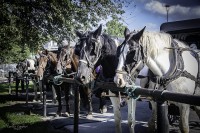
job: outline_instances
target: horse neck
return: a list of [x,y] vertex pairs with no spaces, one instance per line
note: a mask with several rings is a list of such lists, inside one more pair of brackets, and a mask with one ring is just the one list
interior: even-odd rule
[[77,72],[78,68],[79,58],[74,52],[75,49],[74,48],[70,48],[70,52],[71,64],[73,70]]
[[145,60],[146,64],[153,73],[158,76],[161,76],[168,71],[170,72],[173,68],[174,59],[172,58],[175,56],[173,50],[165,49],[168,47],[174,47],[171,42],[172,42],[171,36],[167,34],[163,33],[154,33],[148,32],[147,34],[146,32],[140,41],[140,43],[144,45],[143,46],[144,51],[143,52],[145,56]]
[[48,55],[49,59],[52,63],[55,67],[57,63],[57,54],[53,53],[54,52],[49,52]]
[[[99,61],[97,62],[102,66],[103,70],[103,73],[106,78],[113,78],[115,74],[115,70],[117,66],[118,60],[116,55],[117,49],[117,44],[115,44],[115,41],[107,36],[104,36],[103,34],[102,44],[103,44],[102,48],[102,52],[101,52],[102,54]],[[97,65],[96,66],[97,68]]]

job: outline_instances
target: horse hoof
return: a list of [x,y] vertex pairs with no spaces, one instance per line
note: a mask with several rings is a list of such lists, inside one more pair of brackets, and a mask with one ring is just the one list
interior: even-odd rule
[[62,115],[61,112],[57,112],[55,115],[55,117],[60,117]]
[[34,99],[32,102],[36,103],[37,101]]
[[71,115],[67,112],[66,112],[62,115],[65,117],[69,117]]
[[86,117],[86,119],[92,119],[93,118],[92,114],[88,114]]
[[54,104],[57,104],[57,100],[52,100],[53,105]]
[[103,106],[103,113],[106,113],[107,111],[107,107],[105,106]]
[[55,117],[58,118],[59,116],[59,114],[55,114],[54,118]]

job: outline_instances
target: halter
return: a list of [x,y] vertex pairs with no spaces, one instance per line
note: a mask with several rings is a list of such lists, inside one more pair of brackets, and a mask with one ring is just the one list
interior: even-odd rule
[[[84,45],[84,47],[82,49],[84,53],[86,59],[87,60],[81,59],[78,61],[81,62],[87,65],[89,68],[94,69],[95,64],[96,64],[99,59],[101,55],[101,51],[99,50],[97,54],[96,59],[92,62],[90,61],[88,55],[86,53],[85,49],[86,45]],[[96,41],[99,45],[103,46],[102,45],[99,41],[99,39],[92,38],[91,40],[96,43]],[[81,38],[82,41],[82,39],[86,39],[89,37],[85,37]]]
[[[66,67],[67,65],[71,65],[71,64],[75,65],[75,62],[72,56],[73,56],[73,51],[70,47],[70,51],[66,53],[68,54],[65,55],[65,59],[67,55],[68,57],[70,58],[65,61],[64,59],[65,63],[64,64],[61,59],[60,63],[61,61],[61,67],[64,73],[65,72],[66,74]],[[76,70],[76,68],[78,66],[74,66]]]
[[[137,56],[135,57],[134,57],[136,61],[136,62],[132,68],[126,71],[124,70],[116,70],[116,73],[123,74],[127,75],[127,79],[130,83],[131,84],[132,84],[134,79],[131,78],[136,78],[136,77],[139,73],[139,71],[143,68],[144,64],[143,62],[144,54],[142,53],[143,49],[142,51],[142,46],[140,45],[134,48],[138,48],[134,51],[136,51],[135,55]],[[125,58],[123,53],[125,46],[127,43],[127,41],[125,41],[121,44],[124,45],[121,53],[119,54],[123,54],[124,62],[126,58]],[[127,65],[125,65],[126,69],[128,69]],[[141,57],[142,59],[142,60],[140,59]],[[134,76],[134,77],[131,76],[135,75]]]

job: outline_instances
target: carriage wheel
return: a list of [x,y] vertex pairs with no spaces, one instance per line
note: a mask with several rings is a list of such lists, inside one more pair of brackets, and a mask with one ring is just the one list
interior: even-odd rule
[[180,117],[176,115],[174,115],[168,114],[168,116],[169,124],[172,125],[174,123],[179,121]]

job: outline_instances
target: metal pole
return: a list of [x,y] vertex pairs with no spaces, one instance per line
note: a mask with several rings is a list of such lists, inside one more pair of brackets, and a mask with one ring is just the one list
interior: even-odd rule
[[42,83],[43,95],[43,112],[44,110],[43,115],[45,118],[46,116],[46,85],[44,85],[44,81],[42,79]]
[[8,80],[9,84],[9,94],[13,93],[12,92],[11,83],[11,72],[9,70],[9,76]]
[[168,14],[170,5],[165,5],[167,13],[167,23],[168,21]]
[[18,97],[18,93],[19,85],[19,80],[17,75],[16,77],[16,84],[15,82],[16,86],[15,84],[16,88],[15,86],[16,90],[16,97]]
[[28,79],[28,75],[26,75],[26,104],[28,107],[28,84],[29,86]]
[[78,133],[78,129],[79,117],[79,85],[75,85],[75,96],[74,111],[74,133]]
[[166,102],[162,101],[156,101],[157,103],[157,133],[169,133],[169,124],[167,115],[168,113],[168,109],[167,111],[168,106],[167,106]]

